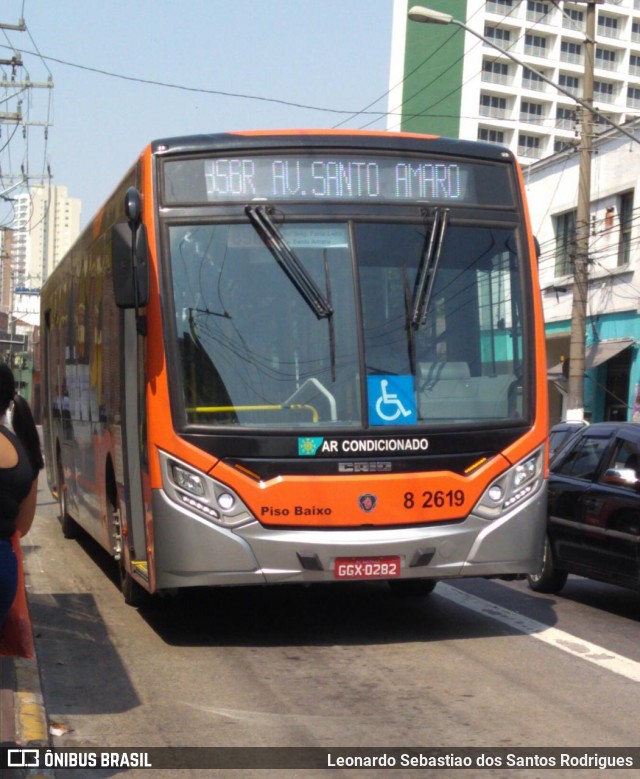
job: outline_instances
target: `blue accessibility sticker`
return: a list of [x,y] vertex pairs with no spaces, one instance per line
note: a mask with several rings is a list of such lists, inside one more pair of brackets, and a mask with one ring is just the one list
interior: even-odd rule
[[368,398],[369,424],[374,425],[408,425],[417,423],[417,415],[413,377],[409,375],[369,375],[368,380]]

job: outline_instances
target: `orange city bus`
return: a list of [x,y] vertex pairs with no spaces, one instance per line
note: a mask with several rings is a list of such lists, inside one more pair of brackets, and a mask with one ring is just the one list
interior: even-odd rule
[[385,580],[399,593],[428,593],[438,580],[459,577],[516,577],[538,570],[542,557],[545,514],[547,409],[543,324],[535,254],[519,166],[510,152],[498,145],[411,134],[306,130],[229,133],[171,138],[150,143],[42,289],[44,428],[49,483],[60,504],[63,534],[71,538],[81,526],[118,561],[125,600],[134,604],[149,593],[198,586]]

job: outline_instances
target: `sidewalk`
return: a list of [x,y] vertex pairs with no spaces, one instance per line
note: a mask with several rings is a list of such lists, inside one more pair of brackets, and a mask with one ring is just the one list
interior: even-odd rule
[[[0,743],[2,747],[34,747],[47,748],[50,744],[48,730],[48,723],[41,688],[39,671],[37,660],[27,660],[20,658],[0,657]],[[22,769],[5,769],[3,773],[3,779],[21,779],[28,776],[33,779],[53,777],[52,773],[46,770],[39,770],[35,773]]]

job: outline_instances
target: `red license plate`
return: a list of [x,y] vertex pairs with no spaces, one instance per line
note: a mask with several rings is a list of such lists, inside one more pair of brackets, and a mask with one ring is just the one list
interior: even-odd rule
[[382,579],[399,577],[401,572],[401,564],[399,556],[387,556],[385,557],[361,558],[336,558],[334,565],[334,575],[336,579]]

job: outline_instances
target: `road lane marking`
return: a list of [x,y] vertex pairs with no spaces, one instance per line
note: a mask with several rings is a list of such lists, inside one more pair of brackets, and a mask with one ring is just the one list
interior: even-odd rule
[[500,622],[559,649],[636,682],[640,682],[640,663],[615,653],[605,648],[502,607],[493,603],[440,582],[435,592],[440,596],[457,604]]
[[[328,714],[308,714],[280,712],[273,712],[258,710],[250,710],[236,709],[199,704],[192,701],[180,701],[183,706],[218,716],[227,719],[241,721],[251,724],[256,722],[267,723],[273,722],[277,723],[281,721],[297,723],[304,721],[306,726],[318,726],[328,721],[337,722],[344,720],[345,723],[353,723],[353,714],[338,715],[334,713]],[[367,721],[380,721],[388,722],[388,716],[382,713],[366,715],[360,718]]]

